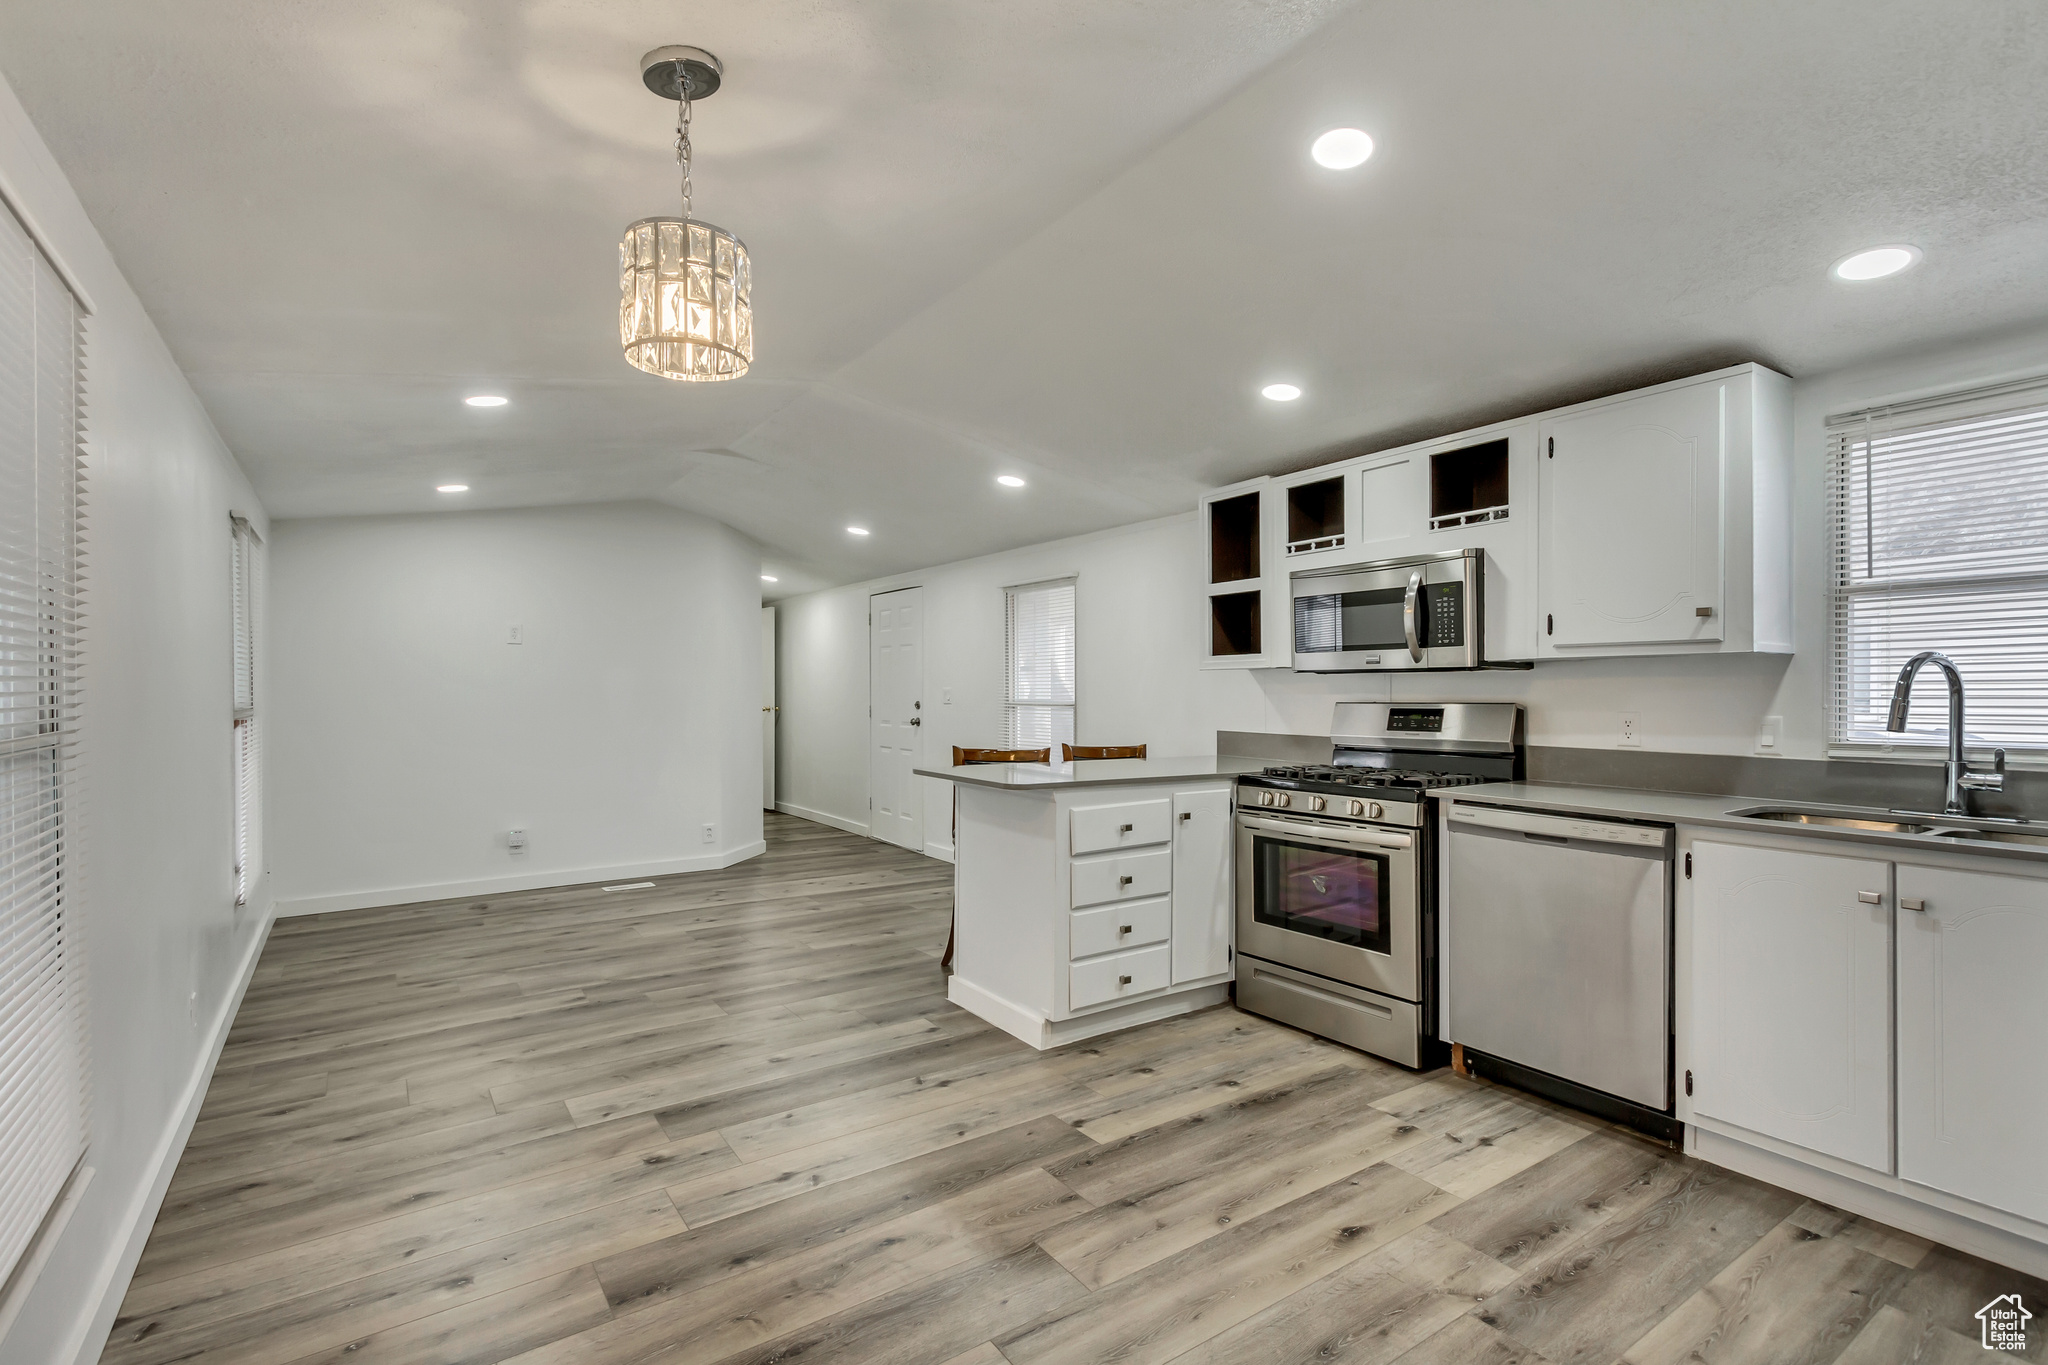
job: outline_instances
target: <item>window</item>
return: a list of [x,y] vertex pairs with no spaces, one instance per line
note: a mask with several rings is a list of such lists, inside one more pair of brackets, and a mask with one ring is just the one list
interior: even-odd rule
[[0,206],[0,1280],[12,1272],[86,1151],[87,1081],[75,856],[80,697],[79,556],[81,516],[79,428],[80,308],[60,277],[10,212]]
[[1056,748],[1075,739],[1075,579],[1066,579],[1006,589],[1006,744],[1012,748]]
[[233,870],[235,905],[247,905],[260,865],[260,734],[256,710],[255,626],[260,585],[261,542],[246,519],[231,518],[233,633],[233,761],[235,777],[234,865]]
[[1971,743],[2048,751],[2048,381],[2039,380],[1838,417],[1828,423],[1833,556],[1831,738],[1838,744],[1940,744],[1946,737],[1946,692],[1939,678],[1929,673],[1918,684],[1905,735],[1884,730],[1889,699],[1902,664],[1919,650],[1936,649],[1953,658],[1968,687],[1967,727]]

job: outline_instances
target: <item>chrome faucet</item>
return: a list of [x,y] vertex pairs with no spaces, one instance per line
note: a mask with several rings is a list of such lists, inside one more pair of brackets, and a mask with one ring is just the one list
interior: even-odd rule
[[1969,816],[1964,792],[1975,790],[2003,790],[2006,760],[2004,749],[1994,749],[1994,769],[1988,773],[1969,769],[1964,753],[1964,688],[1958,669],[1946,655],[1935,651],[1922,651],[1911,658],[1899,673],[1885,728],[1893,733],[1905,731],[1913,681],[1922,666],[1931,662],[1945,674],[1948,688],[1948,749],[1945,767],[1945,805],[1942,813],[1954,816]]

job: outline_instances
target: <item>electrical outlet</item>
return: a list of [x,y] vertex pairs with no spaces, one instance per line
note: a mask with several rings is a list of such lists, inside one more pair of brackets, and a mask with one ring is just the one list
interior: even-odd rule
[[1618,747],[1641,747],[1641,725],[1640,714],[1635,712],[1622,712],[1620,716],[1620,728],[1617,743]]
[[1783,720],[1782,716],[1766,716],[1763,720],[1756,736],[1755,749],[1758,754],[1775,756],[1782,754]]
[[942,689],[942,704],[950,706],[953,702],[953,692],[951,687]]
[[707,822],[702,825],[703,837],[703,842],[708,844],[716,842],[716,827],[714,823]]
[[508,644],[518,645],[523,643],[523,627],[515,624],[508,627]]
[[527,846],[527,832],[522,828],[515,828],[508,831],[507,840],[508,848],[515,853],[523,852]]

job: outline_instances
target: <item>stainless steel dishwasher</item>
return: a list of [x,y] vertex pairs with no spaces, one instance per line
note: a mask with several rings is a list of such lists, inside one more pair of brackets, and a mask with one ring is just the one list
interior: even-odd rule
[[1448,809],[1447,885],[1443,899],[1447,996],[1445,1040],[1459,1045],[1471,1069],[1664,1137],[1677,1138],[1671,1079],[1672,832],[1669,828],[1452,801]]

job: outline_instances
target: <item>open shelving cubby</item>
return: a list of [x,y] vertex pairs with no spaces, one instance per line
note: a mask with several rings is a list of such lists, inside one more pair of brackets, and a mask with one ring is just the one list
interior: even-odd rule
[[1262,653],[1261,590],[1254,589],[1248,591],[1213,595],[1210,599],[1212,632],[1211,655],[1216,658],[1255,656]]
[[1292,555],[1339,548],[1346,544],[1345,477],[1338,476],[1293,486],[1286,491],[1288,527],[1286,553]]
[[1258,579],[1261,573],[1260,558],[1261,496],[1254,490],[1239,496],[1219,500],[1209,505],[1209,520],[1211,583],[1216,584]]
[[1434,531],[1506,520],[1509,514],[1509,439],[1500,439],[1432,454],[1430,476],[1430,529]]

